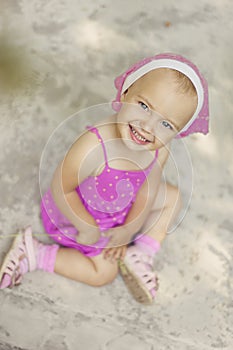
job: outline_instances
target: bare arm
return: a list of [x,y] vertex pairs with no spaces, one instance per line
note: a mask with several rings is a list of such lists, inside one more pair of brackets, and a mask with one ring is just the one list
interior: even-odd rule
[[86,134],[73,145],[62,162],[58,166],[54,174],[51,187],[52,195],[58,208],[77,229],[80,233],[77,237],[77,241],[84,244],[92,244],[99,240],[100,233],[99,229],[94,219],[85,208],[80,198],[75,189],[83,179],[83,176],[79,176],[79,171],[82,161],[86,154],[86,147],[93,147],[95,143],[95,139],[88,134]]

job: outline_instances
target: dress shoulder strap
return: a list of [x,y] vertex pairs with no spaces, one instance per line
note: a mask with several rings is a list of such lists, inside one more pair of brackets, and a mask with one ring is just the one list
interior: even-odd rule
[[86,128],[93,133],[96,134],[97,137],[102,146],[105,162],[106,165],[108,165],[108,161],[107,154],[105,146],[103,139],[98,130],[96,127],[88,126]]

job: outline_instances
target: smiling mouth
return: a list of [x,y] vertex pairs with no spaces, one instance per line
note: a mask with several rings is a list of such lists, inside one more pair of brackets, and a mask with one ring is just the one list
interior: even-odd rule
[[140,144],[147,144],[152,142],[153,141],[149,140],[146,138],[136,130],[133,126],[129,124],[131,138],[137,143]]

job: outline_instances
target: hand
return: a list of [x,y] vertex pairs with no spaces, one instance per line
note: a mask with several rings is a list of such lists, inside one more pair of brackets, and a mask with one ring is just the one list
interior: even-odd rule
[[123,246],[111,248],[108,248],[104,249],[103,255],[104,259],[108,260],[113,263],[119,260],[123,260],[125,256],[127,248],[126,244],[125,246],[124,244]]

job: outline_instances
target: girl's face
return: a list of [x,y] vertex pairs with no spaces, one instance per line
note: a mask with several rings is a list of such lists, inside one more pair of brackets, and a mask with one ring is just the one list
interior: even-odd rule
[[197,107],[197,96],[190,93],[183,93],[179,91],[179,84],[174,72],[170,69],[162,69],[156,69],[146,74],[137,80],[121,97],[122,106],[120,111],[117,116],[117,127],[121,137],[129,148],[138,150],[143,149],[155,150],[163,146],[171,140],[187,123],[193,115]]

